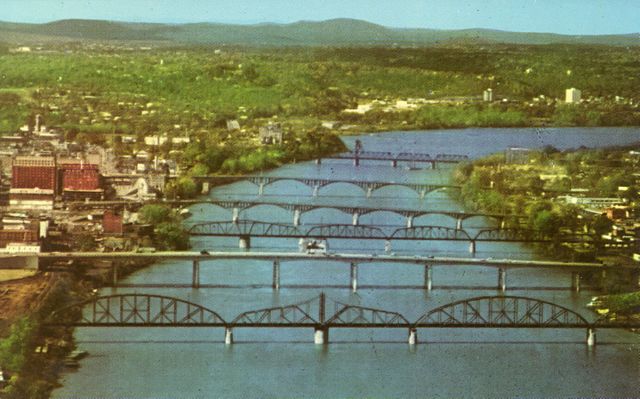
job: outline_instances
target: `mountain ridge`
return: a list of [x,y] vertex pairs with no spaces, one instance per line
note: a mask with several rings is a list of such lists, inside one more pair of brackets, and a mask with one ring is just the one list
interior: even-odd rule
[[597,35],[569,35],[553,33],[527,32],[518,32],[481,28],[471,28],[455,30],[447,30],[423,28],[400,28],[388,27],[362,20],[346,18],[336,18],[322,21],[299,21],[291,23],[263,23],[246,25],[204,22],[176,24],[79,19],[59,20],[41,24],[6,22],[0,21],[0,42],[18,43],[47,38],[51,40],[156,41],[177,44],[206,44],[264,46],[410,46],[429,46],[451,41],[472,41],[530,45],[563,44],[589,44],[627,46],[640,46],[640,33]]

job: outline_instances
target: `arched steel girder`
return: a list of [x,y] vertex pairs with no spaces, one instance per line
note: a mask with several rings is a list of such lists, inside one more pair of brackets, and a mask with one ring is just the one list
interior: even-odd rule
[[[539,299],[517,296],[482,296],[449,303],[428,311],[411,324],[401,313],[386,310],[352,305],[336,302],[334,314],[324,321],[325,304],[322,295],[296,304],[244,312],[228,323],[215,312],[198,304],[172,297],[143,294],[122,294],[98,297],[57,310],[50,315],[45,324],[51,326],[147,327],[191,327],[196,326],[219,327],[298,327],[311,326],[342,327],[382,327],[423,328],[434,327],[451,328],[455,327],[478,328],[590,328],[598,327],[625,328],[631,324],[599,320],[591,324],[580,314],[563,306]],[[81,318],[76,320],[77,312],[81,312]],[[317,312],[318,318],[311,316]]]
[[408,228],[400,228],[394,231],[389,238],[394,239],[439,240],[450,240],[471,241],[471,239],[467,232],[463,230],[439,226],[416,226]]
[[490,241],[541,242],[583,243],[592,243],[594,238],[586,234],[562,234],[552,237],[535,230],[508,228],[494,228],[492,229],[485,229],[479,230],[475,237],[473,237],[473,241]]
[[581,315],[570,309],[547,301],[532,298],[516,296],[482,296],[453,302],[428,311],[413,324],[417,327],[432,327],[436,326],[443,327],[589,327],[590,323]]
[[279,307],[268,308],[245,312],[237,316],[230,324],[230,326],[264,326],[287,325],[318,325],[319,321],[315,319],[310,315],[312,306],[318,299],[313,297],[313,299],[297,304]]
[[412,324],[400,313],[378,309],[352,305],[345,304],[336,302],[336,310],[334,315],[326,321],[326,325],[347,325],[357,327],[373,326],[384,327],[399,327],[403,326],[408,327]]
[[258,236],[281,237],[301,237],[305,235],[296,226],[290,225],[263,222],[246,220],[239,220],[235,222],[210,222],[195,224],[190,227],[188,232],[193,235],[232,236]]
[[[158,295],[140,294],[135,293],[104,296],[93,298],[58,310],[52,313],[47,324],[56,324],[86,326],[173,326],[177,327],[198,325],[211,326],[223,326],[227,324],[219,314],[212,310],[195,303],[176,298]],[[80,315],[80,320],[74,320],[79,311]]]
[[306,234],[307,237],[328,238],[373,238],[386,239],[388,238],[384,232],[380,228],[371,226],[361,225],[337,224],[333,224],[331,225],[325,225],[315,226],[308,230]]

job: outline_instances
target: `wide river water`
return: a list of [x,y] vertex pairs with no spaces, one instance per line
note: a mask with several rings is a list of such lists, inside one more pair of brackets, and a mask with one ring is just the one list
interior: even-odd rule
[[[588,351],[583,330],[510,329],[444,330],[418,330],[419,345],[409,347],[406,330],[331,330],[330,345],[314,345],[312,329],[236,329],[234,345],[225,346],[222,329],[120,328],[78,328],[75,333],[79,348],[90,352],[77,369],[64,374],[61,387],[53,392],[54,398],[176,398],[421,397],[640,397],[640,336],[623,330],[598,330],[598,347]],[[498,294],[495,268],[433,266],[433,291],[422,290],[422,267],[371,263],[360,265],[358,292],[349,290],[349,264],[314,262],[283,262],[280,291],[271,289],[272,264],[258,261],[203,262],[200,289],[190,289],[191,262],[162,262],[123,279],[120,287],[103,289],[99,294],[152,293],[185,299],[213,309],[228,321],[245,311],[297,303],[326,292],[328,314],[332,313],[334,301],[401,312],[410,322],[432,308],[461,299]],[[359,138],[367,151],[465,154],[473,158],[504,150],[508,147],[542,147],[549,144],[559,148],[596,147],[640,141],[639,128],[568,129],[473,129],[420,132],[394,132],[343,138],[351,149]],[[423,199],[406,187],[390,186],[374,191],[370,199],[355,185],[335,184],[321,188],[316,198],[309,187],[289,180],[266,186],[262,197],[257,196],[257,187],[245,181],[214,189],[210,197],[286,202],[428,209],[462,209],[442,191],[431,192]],[[389,164],[364,161],[356,168],[348,161],[323,161],[321,165],[310,162],[284,166],[272,171],[270,175],[404,182],[449,183],[451,169],[418,170],[405,164],[393,169]],[[595,291],[571,292],[569,273],[525,269],[508,271],[507,294],[533,297],[566,306],[590,319],[594,317],[585,306]],[[467,243],[405,241],[392,243],[392,252],[402,254],[469,256]],[[534,255],[523,245],[479,243],[477,257],[530,258]],[[260,206],[240,212],[241,219],[292,223],[291,212],[272,206]],[[379,241],[334,240],[329,243],[334,252],[384,253],[384,244]],[[324,207],[301,215],[301,223],[351,223],[352,216]],[[188,223],[231,220],[231,212],[215,206],[194,206]],[[360,224],[374,224],[389,229],[407,224],[405,218],[394,213],[377,212],[360,217]],[[195,250],[239,250],[237,239],[199,237],[191,241]],[[254,251],[298,251],[296,239],[253,239],[251,244]],[[426,216],[414,219],[414,225],[438,225],[455,227],[455,221],[445,216]],[[469,230],[491,226],[491,221],[475,217],[464,222]]]

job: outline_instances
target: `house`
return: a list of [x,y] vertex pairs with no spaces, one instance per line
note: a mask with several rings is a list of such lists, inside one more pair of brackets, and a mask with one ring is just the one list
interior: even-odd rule
[[226,126],[228,131],[240,130],[240,126],[238,121],[236,120],[227,120],[226,122]]
[[568,88],[570,89],[566,89],[565,102],[568,103],[573,103],[571,104],[579,103],[581,99],[581,91],[577,89],[573,88]]
[[259,132],[259,137],[262,144],[282,144],[283,140],[283,131],[281,125],[278,123],[271,123],[267,125],[260,127]]

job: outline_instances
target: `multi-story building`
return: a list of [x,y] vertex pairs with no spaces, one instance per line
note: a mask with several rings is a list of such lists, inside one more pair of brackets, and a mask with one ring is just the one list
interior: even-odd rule
[[100,177],[98,165],[89,163],[76,159],[59,159],[57,164],[59,193],[66,200],[80,200],[89,199],[98,200],[104,195],[104,191],[100,185]]
[[36,188],[56,191],[56,163],[54,157],[49,157],[17,156],[12,163],[12,180],[11,187],[17,189],[31,189]]
[[570,89],[566,89],[566,93],[565,100],[566,103],[579,103],[581,99],[581,91],[577,89],[573,88],[568,88]]

